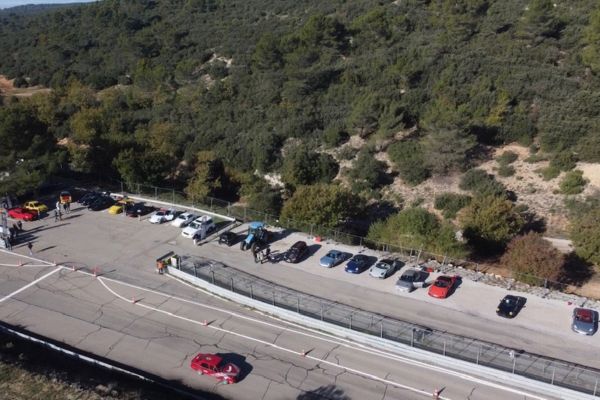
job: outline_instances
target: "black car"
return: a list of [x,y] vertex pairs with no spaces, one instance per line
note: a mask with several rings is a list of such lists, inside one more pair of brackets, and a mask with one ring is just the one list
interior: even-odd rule
[[291,246],[289,250],[285,253],[284,260],[290,263],[298,263],[306,253],[308,249],[306,242],[302,241],[298,241]]
[[497,315],[502,317],[509,318],[514,318],[518,314],[525,304],[527,299],[524,297],[508,295],[503,298],[498,306],[496,311]]
[[223,232],[219,235],[218,242],[220,244],[226,244],[227,246],[231,246],[238,242],[238,235],[235,233],[231,231],[225,231],[227,232]]
[[88,192],[82,196],[78,201],[78,203],[83,204],[81,205],[87,206],[98,199],[101,195],[100,193],[96,192]]
[[142,202],[139,202],[132,205],[127,205],[126,208],[126,215],[130,217],[136,217],[145,215],[155,210],[155,208],[147,205]]
[[115,200],[108,196],[102,196],[93,201],[92,203],[88,204],[88,209],[92,211],[98,211],[103,210],[111,206],[115,203]]

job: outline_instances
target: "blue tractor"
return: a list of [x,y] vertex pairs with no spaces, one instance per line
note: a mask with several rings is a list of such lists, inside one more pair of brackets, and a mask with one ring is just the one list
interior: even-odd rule
[[270,232],[266,228],[266,223],[256,221],[249,224],[248,233],[244,240],[240,243],[241,250],[251,249],[254,251],[263,247],[269,243],[270,237]]

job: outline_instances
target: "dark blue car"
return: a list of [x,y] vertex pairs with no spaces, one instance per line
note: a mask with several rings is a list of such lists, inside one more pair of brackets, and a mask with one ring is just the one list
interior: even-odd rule
[[369,262],[369,257],[362,254],[356,254],[349,260],[345,267],[345,271],[349,273],[358,274],[362,273],[368,266]]

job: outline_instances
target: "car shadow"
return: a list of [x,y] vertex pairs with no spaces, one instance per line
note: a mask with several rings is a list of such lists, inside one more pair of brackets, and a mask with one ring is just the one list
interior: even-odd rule
[[322,245],[318,244],[312,244],[307,246],[307,249],[304,254],[299,261],[303,261],[312,256],[320,249],[321,249]]
[[240,371],[238,378],[238,382],[240,382],[246,378],[250,373],[253,369],[252,365],[247,362],[245,356],[235,353],[221,353],[217,354],[223,359],[224,364],[231,363],[239,367]]
[[458,276],[456,278],[456,282],[451,289],[447,297],[448,297],[452,296],[455,292],[462,284],[462,277]]

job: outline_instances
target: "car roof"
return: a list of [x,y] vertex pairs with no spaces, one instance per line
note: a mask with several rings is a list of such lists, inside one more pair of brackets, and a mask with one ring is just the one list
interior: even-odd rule
[[194,358],[199,361],[203,361],[207,364],[213,366],[217,366],[222,360],[223,359],[219,356],[214,354],[199,354]]
[[306,242],[302,241],[296,241],[292,246],[292,248],[300,248],[305,247],[307,246]]

